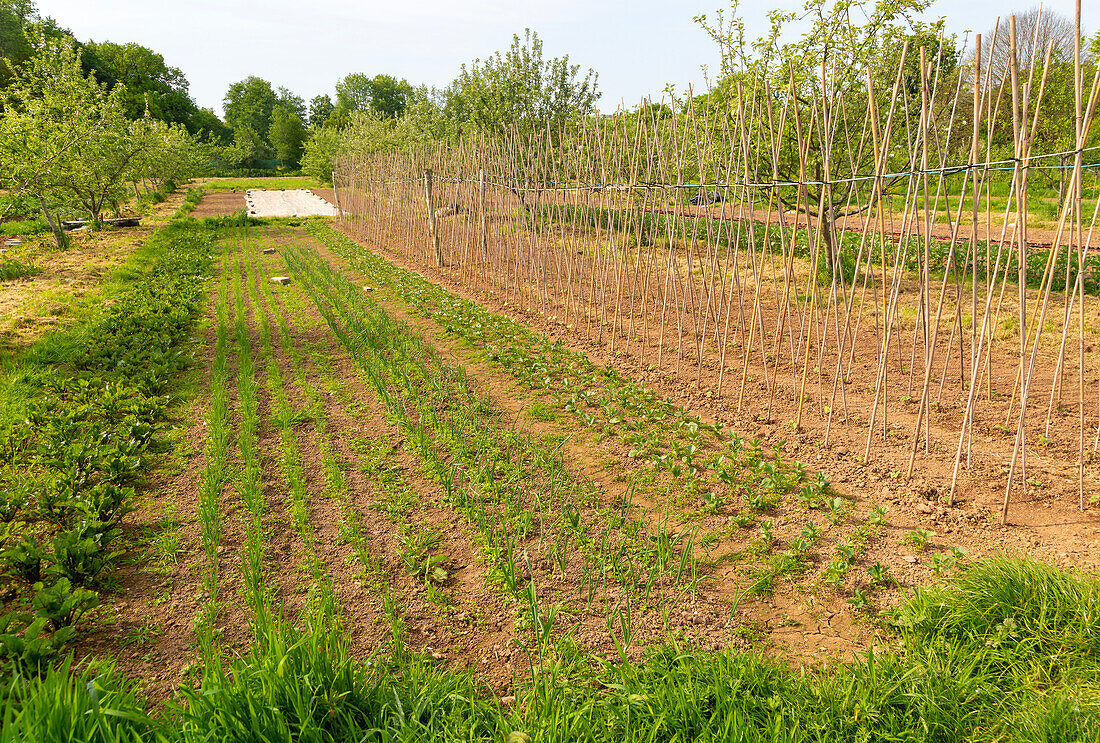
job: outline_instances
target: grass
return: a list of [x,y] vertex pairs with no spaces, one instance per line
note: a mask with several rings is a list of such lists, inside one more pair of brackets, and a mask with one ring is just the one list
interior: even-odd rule
[[9,281],[13,281],[18,279],[36,275],[41,273],[42,269],[31,264],[12,259],[4,260],[0,258],[0,282]]
[[49,227],[44,218],[35,218],[33,219],[17,220],[0,222],[0,235],[23,236],[44,233],[49,231]]
[[363,663],[352,659],[343,641],[334,633],[312,633],[275,622],[264,625],[257,650],[208,676],[198,689],[185,688],[179,704],[151,719],[142,710],[132,685],[107,668],[96,674],[67,667],[19,687],[4,706],[1,740],[130,740],[197,741],[291,740],[654,741],[928,741],[933,743],[1055,741],[1086,743],[1100,735],[1100,649],[1096,646],[1098,581],[1033,562],[1003,558],[967,568],[954,578],[901,605],[893,621],[903,650],[880,652],[818,670],[797,671],[752,653],[699,651],[681,643],[651,647],[638,663],[593,660],[568,641],[548,645],[534,680],[521,691],[514,706],[503,706],[468,674],[439,671],[417,656]]

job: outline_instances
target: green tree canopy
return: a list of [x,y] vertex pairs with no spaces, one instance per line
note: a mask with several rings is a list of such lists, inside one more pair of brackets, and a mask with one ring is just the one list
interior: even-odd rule
[[226,92],[223,103],[225,122],[235,133],[246,130],[265,138],[270,127],[272,113],[278,99],[274,90],[269,82],[256,76],[250,76],[244,80],[232,84]]
[[69,32],[58,25],[53,19],[41,17],[33,0],[0,0],[0,88],[6,87],[12,83],[19,68],[30,60],[35,52],[33,40],[37,38],[57,40],[70,36]]
[[479,130],[500,134],[515,121],[537,132],[549,127],[554,131],[570,119],[592,114],[599,98],[597,73],[590,68],[581,78],[579,65],[570,64],[568,56],[544,59],[542,41],[535,32],[527,29],[523,38],[514,34],[512,46],[507,50],[462,66],[460,74],[448,90],[445,111],[450,116],[469,123]]
[[82,55],[85,71],[90,72],[110,90],[121,83],[124,87],[120,101],[127,116],[131,119],[141,119],[146,113],[165,122],[189,125],[196,108],[188,93],[189,85],[183,73],[177,68],[168,66],[161,55],[137,43],[119,44],[108,42],[98,43],[92,42],[84,45]]
[[310,102],[309,119],[309,124],[312,129],[317,129],[324,125],[332,115],[335,109],[330,97],[326,94],[322,94],[314,97]]
[[92,77],[83,74],[80,57],[72,38],[55,41],[39,38],[32,41],[36,54],[23,66],[7,92],[6,113],[0,121],[0,174],[7,189],[36,198],[60,245],[65,243],[51,209],[63,203],[78,204],[98,223],[103,207],[118,200],[131,164],[141,151],[145,141],[126,118],[121,101],[122,85],[109,92]]
[[283,164],[293,168],[297,168],[301,157],[303,144],[307,137],[307,133],[304,124],[299,116],[281,105],[277,105],[274,110],[269,135],[269,139],[274,149],[276,156]]
[[371,78],[362,73],[350,73],[336,84],[337,97],[336,110],[343,115],[356,111],[373,111],[381,116],[393,119],[402,116],[413,94],[413,88],[405,79],[399,80],[391,75],[379,74]]

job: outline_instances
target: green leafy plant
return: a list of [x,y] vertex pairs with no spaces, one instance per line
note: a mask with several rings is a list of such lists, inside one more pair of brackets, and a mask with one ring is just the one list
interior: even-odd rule
[[902,542],[917,549],[923,550],[930,544],[931,540],[936,534],[932,531],[921,528],[918,528],[903,535]]
[[888,567],[880,563],[876,562],[875,564],[868,567],[867,571],[872,580],[872,584],[876,586],[893,585],[896,581]]
[[54,541],[54,557],[56,569],[74,584],[80,586],[87,586],[92,584],[114,556],[106,549],[110,542],[118,532],[107,528],[105,524],[87,523],[58,535]]
[[133,488],[121,487],[110,482],[100,482],[87,490],[75,499],[76,507],[83,512],[88,520],[105,524],[116,524],[126,515],[136,510],[133,504],[135,495]]
[[418,577],[425,582],[433,582],[439,584],[446,582],[449,577],[449,572],[444,568],[449,559],[442,555],[432,553],[438,546],[442,538],[439,533],[429,529],[423,529],[400,537],[401,548],[399,555],[406,569],[409,573]]
[[34,583],[40,579],[42,572],[42,566],[45,554],[41,545],[33,536],[23,535],[13,544],[5,548],[0,554],[0,558],[8,572],[29,583]]
[[885,517],[889,510],[889,507],[885,506],[874,506],[870,511],[867,518],[867,522],[873,525],[880,526],[885,526],[887,522]]
[[0,656],[22,674],[30,676],[38,676],[45,673],[63,645],[74,635],[75,629],[71,626],[52,632],[48,631],[49,620],[44,617],[38,617],[27,623],[25,618],[15,613],[0,616]]
[[870,597],[866,590],[857,588],[853,590],[851,597],[847,599],[847,604],[857,611],[864,611],[869,610],[872,606],[872,602]]
[[78,587],[74,588],[66,577],[60,577],[51,585],[47,586],[40,582],[34,585],[33,605],[39,616],[47,619],[52,628],[56,631],[74,624],[88,610],[98,604],[98,595],[93,591]]

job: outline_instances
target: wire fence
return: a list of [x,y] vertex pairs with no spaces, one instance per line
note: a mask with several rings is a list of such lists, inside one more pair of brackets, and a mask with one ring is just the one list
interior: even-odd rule
[[[1035,487],[1048,459],[1076,463],[1076,484],[1063,467],[1053,476],[1086,507],[1086,485],[1097,478],[1089,463],[1100,442],[1100,310],[1100,257],[1090,253],[1097,245],[1099,147],[1090,140],[1100,89],[1100,76],[1076,75],[1072,146],[1039,155],[1032,151],[1043,122],[1043,86],[987,79],[977,64],[972,82],[948,85],[922,53],[916,90],[900,83],[908,66],[903,53],[896,79],[860,92],[778,95],[764,82],[741,86],[724,109],[688,100],[677,107],[654,105],[536,133],[515,128],[498,138],[469,139],[388,153],[347,156],[333,175],[346,229],[366,242],[393,250],[478,294],[505,300],[570,333],[708,391],[736,413],[814,431],[826,445],[839,434],[854,443],[865,462],[902,460],[907,476],[924,463],[939,462],[944,491],[954,498],[963,480],[970,489],[1003,479],[1005,518],[1012,488]],[[1032,59],[1035,80],[1045,70]]]

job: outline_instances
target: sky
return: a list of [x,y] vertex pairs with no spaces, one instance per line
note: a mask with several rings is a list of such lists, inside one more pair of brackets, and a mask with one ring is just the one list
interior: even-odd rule
[[[163,55],[167,64],[181,69],[190,83],[190,94],[200,106],[221,112],[222,99],[229,85],[252,74],[291,90],[308,101],[320,93],[334,97],[335,83],[347,73],[388,74],[416,84],[443,87],[457,76],[461,64],[506,49],[526,27],[537,31],[544,44],[544,57],[569,56],[571,62],[599,72],[600,110],[611,111],[621,105],[633,107],[645,96],[660,97],[667,84],[683,94],[691,84],[698,93],[714,78],[721,62],[717,46],[693,18],[724,8],[730,13],[730,0],[399,0],[216,0],[161,2],[154,0],[36,0],[40,14],[54,18],[82,41],[137,42]],[[960,34],[991,29],[998,14],[1027,10],[1037,3],[1024,0],[1017,6],[991,0],[935,0],[926,18],[947,17],[948,29]],[[777,7],[800,10],[804,0],[748,0],[740,9],[750,40],[766,31],[766,10]],[[1075,0],[1050,0],[1043,6],[1073,19]],[[1100,8],[1090,14],[1086,0],[1083,23],[1086,33],[1100,27]]]

